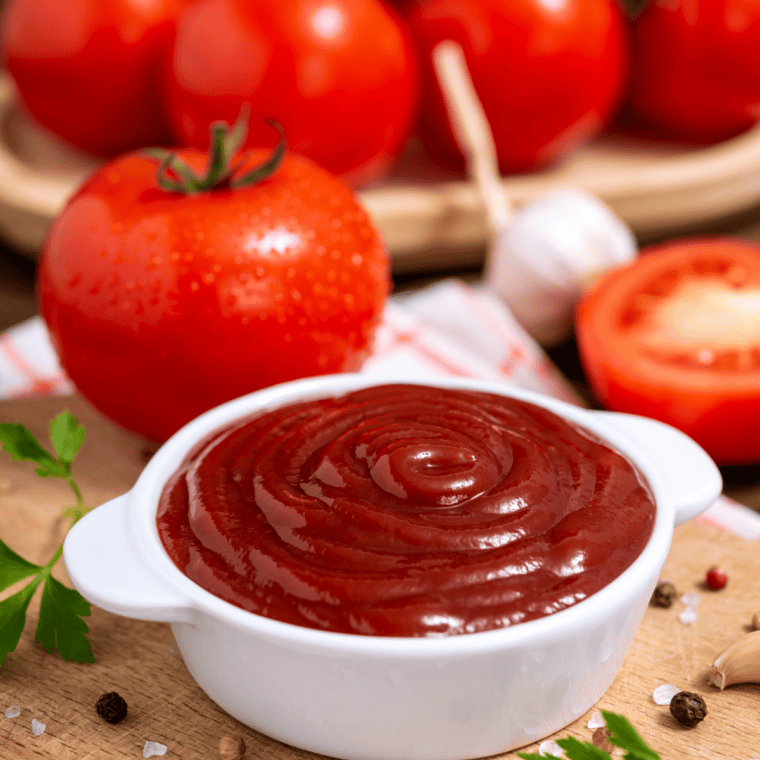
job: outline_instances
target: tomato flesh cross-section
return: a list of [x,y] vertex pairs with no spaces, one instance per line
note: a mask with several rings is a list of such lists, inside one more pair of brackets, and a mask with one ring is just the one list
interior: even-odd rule
[[673,241],[643,250],[639,259],[604,276],[581,298],[576,315],[576,335],[581,362],[587,379],[599,403],[606,408],[653,417],[678,427],[699,442],[719,464],[760,463],[760,248],[758,244],[736,238],[710,237]]

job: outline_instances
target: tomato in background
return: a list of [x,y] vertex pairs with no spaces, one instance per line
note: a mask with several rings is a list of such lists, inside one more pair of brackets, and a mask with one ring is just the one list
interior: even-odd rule
[[[370,350],[390,286],[388,254],[380,235],[348,186],[306,159],[287,153],[276,171],[256,183],[230,189],[224,182],[214,189],[186,194],[158,189],[157,161],[135,152],[106,163],[73,195],[51,225],[37,268],[40,309],[62,365],[82,396],[103,414],[127,429],[161,443],[194,417],[220,403],[273,384],[306,376],[358,370]],[[267,155],[253,149],[231,176],[236,177],[257,166]],[[185,148],[175,154],[199,172],[206,164],[204,155]]]
[[580,358],[586,377],[599,402],[607,409],[644,415],[669,423],[691,436],[720,464],[760,463],[760,244],[734,238],[717,237],[679,240],[643,249],[640,259],[601,277],[581,299],[576,316],[576,335]]
[[171,64],[165,83],[165,97],[175,138],[180,143],[204,149],[208,144],[208,124],[217,119],[235,121],[244,102],[251,106],[251,126],[247,146],[272,146],[273,138],[265,119],[274,118],[284,127],[290,150],[307,157],[357,187],[384,174],[399,155],[415,121],[418,104],[418,63],[405,30],[393,12],[377,0],[200,0],[179,17]]
[[14,81],[20,101],[34,120],[70,145],[102,157],[111,157],[135,148],[166,143],[170,139],[159,98],[157,75],[162,57],[167,54],[174,16],[191,0],[17,0],[5,0],[0,30],[3,60]]
[[491,126],[502,173],[519,172],[552,163],[577,146],[597,135],[611,120],[625,91],[629,67],[629,46],[627,22],[616,0],[421,0],[406,7],[405,14],[422,54],[424,78],[422,138],[432,153],[451,166],[464,165],[447,118],[444,102],[432,67],[431,52],[438,42],[448,38],[462,45],[473,83]]
[[712,142],[732,137],[751,127],[760,117],[760,3],[756,0],[651,0],[635,21],[633,28],[633,56],[634,64],[628,108],[646,130],[658,129],[666,138]]

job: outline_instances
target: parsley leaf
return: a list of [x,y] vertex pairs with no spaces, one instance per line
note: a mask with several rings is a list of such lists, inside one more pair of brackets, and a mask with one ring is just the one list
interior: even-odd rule
[[[34,564],[21,557],[0,540],[0,592],[24,579],[33,576],[32,580],[18,592],[0,602],[0,665],[18,645],[25,626],[27,610],[36,588],[42,584],[43,589],[35,639],[50,653],[55,647],[66,661],[95,662],[87,636],[89,630],[82,618],[91,615],[90,604],[75,590],[67,587],[51,576],[52,569],[62,554],[62,543],[44,567]],[[49,430],[55,456],[45,449],[23,424],[0,423],[0,445],[14,460],[31,461],[37,465],[36,472],[42,477],[57,477],[67,481],[76,498],[76,505],[64,508],[60,514],[76,523],[88,510],[71,473],[71,465],[84,441],[85,431],[72,414],[65,410],[50,422]]]
[[[615,713],[602,710],[602,714],[609,732],[609,741],[625,750],[624,760],[661,760],[660,755],[648,746],[629,721],[624,717]],[[607,752],[588,742],[582,742],[573,737],[568,737],[564,739],[558,739],[557,744],[563,749],[568,760],[611,760],[611,755]],[[544,756],[537,753],[518,753],[517,755],[524,760],[545,760]]]
[[648,746],[629,721],[621,715],[602,710],[602,714],[610,734],[609,741],[613,744],[625,750],[624,760],[661,760],[660,755]]
[[85,434],[84,428],[78,424],[76,418],[68,412],[63,412],[52,420],[49,427],[51,440],[58,457],[59,462],[68,469],[83,443]]
[[52,476],[66,478],[66,468],[58,462],[42,447],[32,433],[23,424],[1,423],[0,428],[0,442],[7,453],[15,460],[31,461],[38,465],[36,472],[42,477]]
[[65,586],[53,577],[49,577],[46,581],[43,591],[35,638],[50,654],[56,646],[61,657],[67,661],[88,662],[93,663],[94,659],[87,636],[89,628],[81,618],[91,614],[90,604],[76,591]]
[[0,540],[0,591],[5,590],[17,582],[32,575],[37,575],[42,568],[24,559],[14,552]]
[[557,744],[564,750],[567,757],[571,760],[609,760],[610,756],[607,752],[597,747],[589,742],[582,742],[573,737],[568,737],[564,739],[557,740]]
[[14,651],[20,640],[25,624],[26,612],[37,585],[34,581],[17,593],[0,602],[0,664],[4,661],[9,652]]

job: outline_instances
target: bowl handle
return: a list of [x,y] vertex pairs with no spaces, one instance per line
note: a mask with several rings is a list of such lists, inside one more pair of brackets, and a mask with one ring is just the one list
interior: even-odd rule
[[591,414],[601,416],[606,423],[623,433],[635,443],[640,452],[662,476],[664,482],[670,493],[675,509],[674,523],[679,525],[702,513],[720,496],[723,486],[722,478],[719,469],[703,448],[683,432],[665,423],[642,416],[617,412],[595,411]]
[[74,587],[90,602],[103,609],[126,617],[144,620],[171,622],[194,622],[195,615],[191,605],[140,560],[135,549],[130,542],[125,511],[128,493],[99,506],[87,514],[71,528],[64,541],[63,556],[66,571]]

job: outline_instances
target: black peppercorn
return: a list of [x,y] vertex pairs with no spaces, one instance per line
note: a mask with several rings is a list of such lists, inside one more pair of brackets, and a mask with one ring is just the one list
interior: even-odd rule
[[96,704],[96,710],[99,716],[109,723],[114,724],[118,723],[124,719],[127,715],[127,703],[117,692],[109,692],[101,695]]
[[689,727],[694,727],[705,718],[707,711],[706,704],[703,698],[698,694],[685,691],[681,691],[674,696],[670,703],[670,711],[674,718],[680,723]]
[[677,591],[675,587],[672,583],[666,581],[658,583],[653,593],[651,601],[655,605],[661,607],[671,607],[677,595]]

